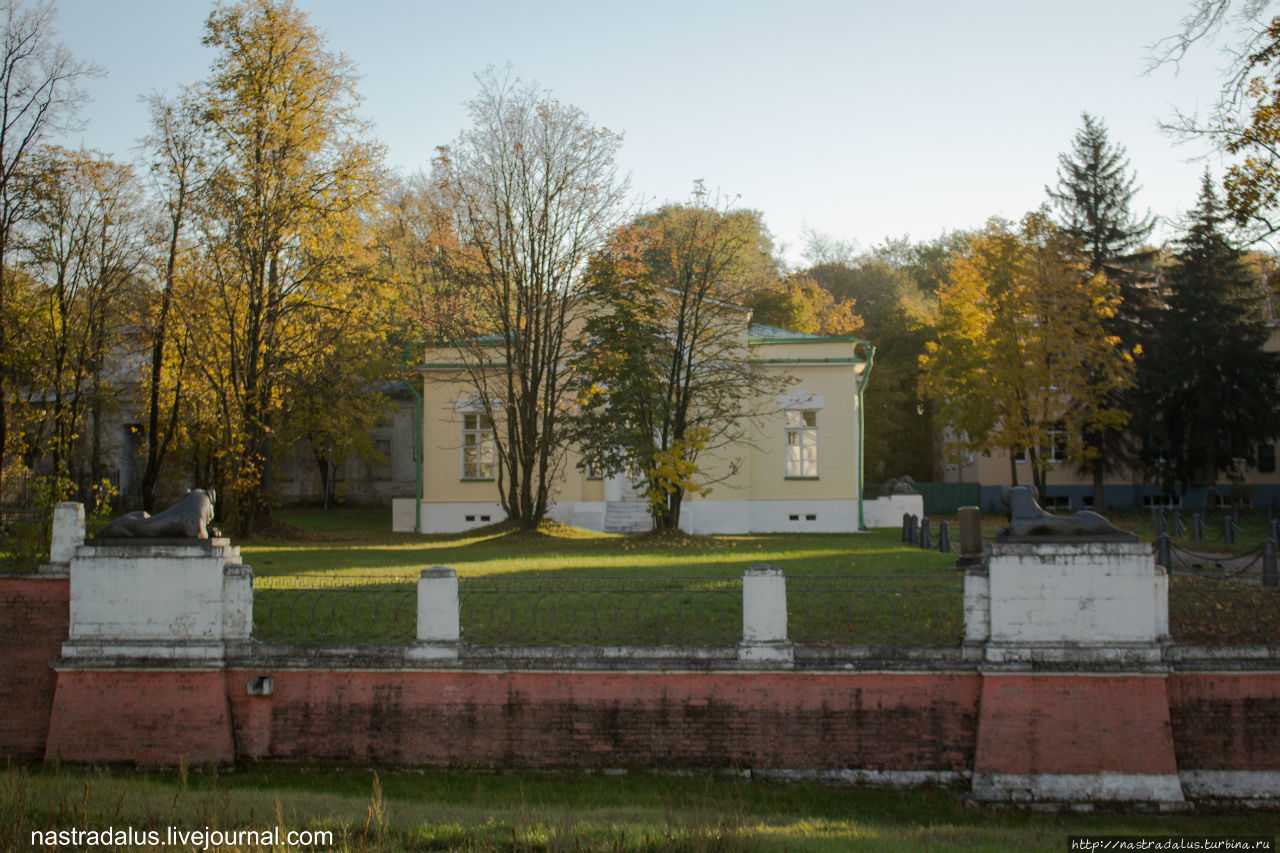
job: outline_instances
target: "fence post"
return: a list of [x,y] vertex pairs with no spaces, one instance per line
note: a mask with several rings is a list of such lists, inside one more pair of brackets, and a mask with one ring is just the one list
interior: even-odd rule
[[1268,537],[1263,544],[1263,564],[1262,575],[1264,587],[1275,587],[1280,586],[1280,573],[1277,568],[1276,540]]
[[944,520],[940,524],[938,550],[942,553],[949,553],[951,550],[951,541],[948,521]]
[[1156,506],[1152,506],[1151,511],[1151,530],[1154,535],[1158,535],[1164,532],[1164,515],[1163,508]]
[[1171,543],[1169,533],[1161,533],[1157,540],[1156,557],[1155,561],[1158,566],[1162,566],[1168,570],[1172,568],[1171,553]]
[[902,542],[906,543],[912,540],[910,538],[911,524],[911,514],[904,512],[902,524]]
[[1204,533],[1203,530],[1203,518],[1201,513],[1197,512],[1193,514],[1193,539],[1195,542],[1199,542],[1203,540]]
[[790,666],[794,663],[794,649],[788,639],[786,585],[784,571],[776,565],[759,564],[745,569],[743,577],[743,633],[738,655],[740,661],[759,665]]
[[414,659],[443,660],[457,661],[460,638],[460,627],[458,581],[455,569],[442,566],[434,566],[421,571],[417,587],[417,616],[416,643],[409,648],[409,656]]
[[975,506],[959,507],[958,514],[959,536],[960,540],[957,566],[965,566],[981,563],[983,550],[980,509]]
[[924,550],[932,550],[932,545],[930,527],[930,521],[927,515],[921,517],[921,524],[918,543],[920,548]]
[[1234,544],[1234,529],[1235,525],[1233,520],[1229,514],[1224,517],[1223,538],[1223,543],[1229,545]]
[[78,547],[85,542],[85,514],[83,504],[78,502],[60,502],[55,506],[52,523],[51,545],[49,559],[49,563],[70,563]]
[[1175,510],[1172,517],[1172,521],[1168,532],[1173,536],[1177,537],[1181,537],[1185,535],[1185,529],[1180,510]]

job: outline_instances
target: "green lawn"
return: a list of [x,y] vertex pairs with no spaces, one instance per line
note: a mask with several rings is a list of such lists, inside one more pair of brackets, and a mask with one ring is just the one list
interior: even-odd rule
[[99,771],[53,767],[0,770],[0,851],[32,851],[31,831],[64,828],[205,829],[327,829],[335,832],[335,850],[585,851],[987,851],[1065,851],[1070,835],[1280,835],[1280,813],[1162,815],[1108,810],[1090,814],[1067,812],[1055,814],[966,806],[961,791],[942,788],[894,791],[800,783],[777,784],[698,772],[685,775],[505,772],[380,769],[329,767],[306,768],[248,764],[231,773]]
[[414,588],[421,568],[443,564],[458,571],[464,641],[479,644],[589,644],[728,645],[741,640],[741,579],[744,568],[761,562],[781,566],[788,577],[791,633],[798,642],[955,645],[962,634],[962,577],[954,568],[954,556],[903,545],[896,529],[844,535],[654,536],[622,537],[551,525],[534,534],[491,528],[468,535],[428,536],[389,533],[387,512],[348,510],[333,512],[294,510],[281,515],[313,541],[245,543],[242,554],[255,570],[255,632],[261,639],[306,642],[358,637],[367,642],[407,642],[414,636]]
[[[789,633],[793,641],[816,645],[847,644],[953,646],[962,638],[963,575],[954,569],[954,556],[903,545],[895,528],[856,534],[793,534],[725,536],[612,536],[550,524],[537,533],[516,533],[495,526],[466,535],[391,534],[386,510],[290,510],[280,513],[295,533],[288,541],[244,542],[243,553],[255,572],[255,635],[266,641],[404,643],[414,638],[416,581],[422,567],[451,566],[459,574],[464,642],[482,645],[632,644],[655,645],[728,645],[741,638],[741,577],[744,568],[761,562],[782,566],[788,579]],[[1170,625],[1174,639],[1186,643],[1268,643],[1280,640],[1280,590],[1207,572],[1205,577],[1174,576],[1170,592]],[[1149,514],[1131,513],[1121,525],[1148,535],[1141,523]],[[984,519],[984,532],[994,535],[999,519]]]

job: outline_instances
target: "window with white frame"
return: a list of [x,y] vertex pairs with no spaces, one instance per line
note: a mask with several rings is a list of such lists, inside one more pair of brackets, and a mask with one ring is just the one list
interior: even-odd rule
[[1045,450],[1045,459],[1051,463],[1065,462],[1068,438],[1068,431],[1061,422],[1048,430],[1049,447]]
[[818,475],[818,447],[817,410],[787,410],[785,414],[785,477],[789,479],[816,479]]
[[493,428],[490,416],[483,413],[462,413],[462,478],[487,480],[494,478],[494,460],[495,454]]

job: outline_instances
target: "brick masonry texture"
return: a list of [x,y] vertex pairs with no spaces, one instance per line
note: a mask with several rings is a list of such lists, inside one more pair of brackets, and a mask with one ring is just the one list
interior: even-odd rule
[[[815,675],[743,673],[550,673],[249,671],[228,673],[237,742],[245,755],[266,758],[517,767],[560,766],[628,766],[934,770],[963,771],[972,763],[980,679],[976,674],[847,674]],[[250,677],[272,675],[273,696],[249,696],[244,686]]]
[[67,578],[0,577],[0,687],[0,760],[27,761],[43,757],[57,676],[49,664],[60,656],[61,644],[67,635],[69,618],[69,582]]
[[45,758],[85,762],[134,763],[144,765],[231,763],[235,756],[224,671],[123,670],[59,671]]
[[[1168,773],[1183,770],[1280,772],[1280,672],[1183,671],[1166,676],[1027,674],[955,669],[920,672],[622,672],[279,668],[184,669],[176,666],[53,670],[68,629],[68,581],[55,578],[0,576],[0,759],[23,761],[50,759],[154,765],[225,763],[239,757],[291,760],[517,767],[589,766],[742,767],[761,769],[973,771],[1010,774]],[[270,696],[249,695],[247,683],[266,675],[274,680]]]
[[1101,773],[1160,774],[1177,773],[1165,677],[1115,676],[1008,675],[988,674],[984,678],[981,702],[982,710],[974,772],[993,774],[1094,774]]
[[1169,678],[1170,713],[1178,764],[1184,768],[1202,770],[1280,771],[1280,673],[1176,674]]

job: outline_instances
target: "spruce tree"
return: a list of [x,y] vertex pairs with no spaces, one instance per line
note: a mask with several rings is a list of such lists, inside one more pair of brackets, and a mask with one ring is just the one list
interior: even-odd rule
[[1255,463],[1258,444],[1274,440],[1280,433],[1276,402],[1280,386],[1280,354],[1264,351],[1269,332],[1259,306],[1255,277],[1243,262],[1242,252],[1231,245],[1222,229],[1225,216],[1206,171],[1200,197],[1167,279],[1168,293],[1164,309],[1153,316],[1139,362],[1137,435],[1141,436],[1141,462],[1145,473],[1172,494],[1193,485],[1212,485],[1221,473],[1234,474],[1245,464]]
[[[1081,127],[1076,133],[1070,151],[1059,155],[1058,188],[1045,187],[1056,213],[1055,225],[1078,242],[1088,259],[1091,272],[1108,276],[1118,288],[1121,302],[1107,329],[1120,340],[1122,349],[1128,353],[1136,346],[1146,296],[1135,286],[1134,276],[1106,267],[1119,256],[1138,247],[1151,232],[1155,220],[1149,215],[1138,219],[1130,208],[1138,188],[1136,176],[1131,170],[1124,147],[1110,142],[1104,122],[1084,112]],[[1103,510],[1105,474],[1118,469],[1130,451],[1125,432],[1119,427],[1091,429],[1082,439],[1091,452],[1086,455],[1090,461],[1081,467],[1092,475],[1094,508]],[[1107,407],[1119,412],[1132,409],[1123,391],[1115,391]],[[1095,365],[1098,376],[1106,374],[1109,365]]]
[[1081,243],[1090,260],[1091,272],[1101,272],[1106,262],[1139,245],[1151,232],[1154,222],[1151,215],[1139,219],[1131,212],[1131,205],[1138,188],[1123,146],[1111,143],[1104,124],[1086,112],[1081,115],[1083,123],[1073,140],[1071,152],[1059,154],[1058,188],[1046,190],[1058,215],[1055,220],[1058,227]]

